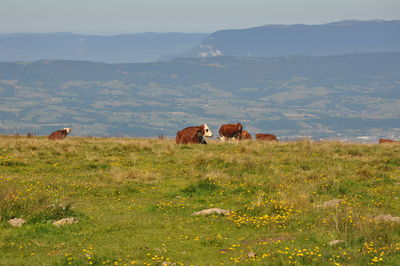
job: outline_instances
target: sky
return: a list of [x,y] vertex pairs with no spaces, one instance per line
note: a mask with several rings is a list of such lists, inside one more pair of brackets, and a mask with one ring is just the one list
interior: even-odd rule
[[238,29],[271,24],[322,24],[347,19],[370,20],[374,19],[395,20],[400,20],[400,0],[0,0],[0,34],[11,33],[32,33],[65,32],[106,35],[146,32],[196,32],[209,33],[223,29]]

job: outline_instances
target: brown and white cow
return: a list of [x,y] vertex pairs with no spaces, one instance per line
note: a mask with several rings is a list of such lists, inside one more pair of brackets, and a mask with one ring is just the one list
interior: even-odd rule
[[242,132],[240,136],[240,140],[251,140],[252,138],[252,137],[248,131],[244,130],[242,130]]
[[48,138],[54,140],[59,139],[63,139],[73,130],[70,128],[63,128],[63,129],[55,131],[48,136]]
[[278,142],[278,140],[276,136],[272,134],[264,134],[258,133],[260,134],[256,134],[256,140],[270,141],[274,141]]
[[175,139],[177,144],[207,144],[205,138],[210,137],[214,136],[213,135],[210,129],[207,124],[203,124],[200,126],[196,126],[188,127],[177,132],[176,139]]
[[243,127],[242,124],[238,123],[234,124],[225,124],[221,126],[219,130],[220,140],[223,141],[230,139],[236,140],[240,139],[242,132]]
[[400,143],[399,141],[392,140],[388,139],[384,139],[383,138],[379,139],[379,142],[380,144],[385,143]]

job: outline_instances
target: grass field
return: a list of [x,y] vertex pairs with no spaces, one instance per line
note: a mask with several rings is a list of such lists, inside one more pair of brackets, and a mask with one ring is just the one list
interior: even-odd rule
[[[400,223],[377,220],[378,215],[400,216],[400,145],[356,144],[332,142],[319,143],[305,140],[285,143],[262,143],[253,141],[238,143],[221,143],[213,142],[208,145],[177,145],[171,140],[146,139],[80,138],[69,137],[61,141],[50,141],[43,137],[0,136],[0,265],[128,265],[132,264],[159,265],[229,265],[233,264],[268,265],[356,265],[375,264],[400,265]],[[215,207],[231,211],[229,215],[191,216],[193,212]],[[65,217],[77,217],[78,223],[59,227],[51,223]],[[22,227],[13,227],[6,221],[16,217],[28,220]],[[324,207],[323,203],[333,199],[341,200],[337,206]],[[335,245],[327,244],[334,240],[345,241]]]

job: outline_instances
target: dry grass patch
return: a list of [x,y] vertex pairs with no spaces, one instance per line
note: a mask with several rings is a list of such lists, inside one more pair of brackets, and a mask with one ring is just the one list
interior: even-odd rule
[[119,167],[111,167],[110,172],[110,178],[113,182],[120,183],[127,181],[135,181],[141,183],[154,183],[161,179],[161,175],[157,172],[156,172],[149,170],[140,169],[132,167],[128,169]]

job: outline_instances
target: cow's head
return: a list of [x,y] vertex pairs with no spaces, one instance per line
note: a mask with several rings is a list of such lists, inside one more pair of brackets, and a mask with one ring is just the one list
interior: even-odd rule
[[237,123],[235,124],[237,128],[237,137],[236,135],[237,139],[238,139],[242,138],[241,137],[243,127],[241,123]]
[[243,127],[241,123],[236,123],[235,125],[237,126],[238,132],[240,132],[241,134]]
[[207,124],[203,124],[201,127],[202,129],[203,137],[212,137],[213,135],[212,131],[210,129]]
[[67,133],[68,134],[73,130],[70,128],[64,128],[61,130],[65,130]]

